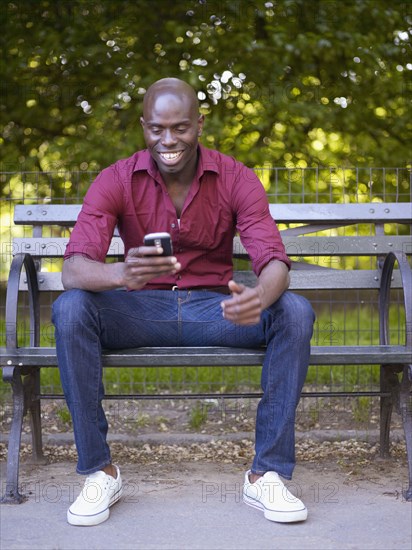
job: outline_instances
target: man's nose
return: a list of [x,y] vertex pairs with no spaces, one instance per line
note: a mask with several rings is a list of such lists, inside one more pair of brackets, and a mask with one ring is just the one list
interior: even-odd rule
[[165,129],[162,136],[162,144],[166,146],[170,146],[176,143],[176,139],[174,134],[171,130],[167,129]]

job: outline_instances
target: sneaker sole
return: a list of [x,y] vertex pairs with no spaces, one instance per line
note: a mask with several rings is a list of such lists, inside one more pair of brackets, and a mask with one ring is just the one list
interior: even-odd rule
[[282,523],[288,523],[306,521],[308,514],[307,507],[298,510],[292,511],[277,511],[269,510],[263,506],[263,504],[243,494],[243,502],[246,504],[263,512],[266,519],[270,521]]
[[122,486],[119,491],[113,495],[109,503],[108,508],[96,514],[87,516],[74,514],[68,510],[67,515],[67,520],[70,525],[79,526],[94,526],[104,522],[109,518],[110,512],[109,508],[119,501],[122,495],[123,489]]

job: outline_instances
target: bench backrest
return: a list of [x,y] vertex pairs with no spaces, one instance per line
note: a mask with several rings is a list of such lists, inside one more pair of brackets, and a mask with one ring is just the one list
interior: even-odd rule
[[[383,203],[376,202],[353,204],[270,204],[270,210],[280,229],[287,252],[292,259],[291,289],[338,289],[355,288],[360,289],[379,288],[380,280],[379,262],[381,257],[391,251],[401,251],[408,255],[412,254],[412,240],[410,235],[412,203]],[[69,238],[45,236],[45,226],[55,226],[66,229],[73,227],[82,205],[16,205],[14,213],[14,222],[18,225],[29,225],[33,227],[32,237],[14,238],[12,245],[12,254],[28,252],[38,259],[39,270],[38,277],[40,291],[62,291],[60,267],[62,258]],[[370,269],[340,269],[341,259],[349,256],[375,257],[376,261]],[[107,257],[121,257],[124,252],[123,242],[115,233]],[[236,259],[248,259],[247,253],[239,239],[234,237],[233,254]],[[236,279],[252,285],[256,278],[251,270],[236,271]],[[403,234],[385,233],[386,224],[403,226]],[[41,262],[43,258],[53,259],[52,269],[41,272]],[[401,287],[399,274],[395,270],[392,288]],[[27,287],[23,276],[21,282],[22,290]],[[357,230],[343,229],[356,225]],[[409,230],[405,230],[405,224],[409,226]]]

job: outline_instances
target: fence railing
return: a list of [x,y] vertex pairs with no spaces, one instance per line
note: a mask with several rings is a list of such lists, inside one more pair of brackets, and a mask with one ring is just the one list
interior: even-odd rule
[[[337,167],[317,168],[297,167],[291,168],[264,166],[255,169],[268,194],[269,202],[290,203],[363,202],[410,202],[412,198],[412,170],[405,167],[384,168],[366,167],[343,168]],[[4,345],[4,295],[8,270],[12,256],[11,242],[14,237],[30,236],[31,228],[13,225],[13,211],[16,204],[50,203],[63,204],[75,204],[81,202],[96,173],[62,170],[53,172],[0,172],[1,194],[0,226],[1,248],[0,310],[2,323],[0,345]],[[116,392],[133,393],[172,391],[177,385],[182,392],[193,389],[212,392],[223,387],[259,389],[259,375],[255,369],[240,368],[222,368],[212,376],[206,371],[201,373],[196,369],[128,369],[126,373],[119,369],[107,369],[106,380],[106,389],[110,394],[110,388],[115,386]],[[340,302],[333,301],[327,293],[313,291],[310,297],[317,314],[313,343],[319,345],[337,342],[364,344],[377,343],[379,336],[376,298],[368,293],[348,292]],[[322,390],[337,391],[355,387],[363,391],[376,390],[379,378],[377,368],[369,366],[354,368],[342,367],[340,371],[320,367],[311,367],[308,379],[312,391]],[[54,330],[50,320],[50,306],[55,297],[52,293],[41,297],[42,345],[54,345]],[[42,382],[45,393],[57,393],[61,392],[58,373],[44,370]],[[29,330],[25,315],[27,305],[23,298],[20,305],[20,321],[19,331],[23,339]],[[70,233],[68,229],[49,227],[50,236],[65,237]],[[392,337],[393,344],[403,339],[403,327],[397,327]],[[388,227],[386,231],[391,232],[394,228]]]

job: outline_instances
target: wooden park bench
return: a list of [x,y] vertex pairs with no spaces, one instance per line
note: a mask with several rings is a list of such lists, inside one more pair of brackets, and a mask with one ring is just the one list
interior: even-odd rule
[[[380,343],[375,345],[347,345],[333,340],[330,345],[312,346],[310,365],[381,365],[380,390],[372,394],[380,396],[381,409],[380,428],[380,449],[383,456],[388,456],[392,407],[400,411],[405,432],[409,470],[409,485],[404,494],[407,500],[412,500],[412,414],[410,400],[412,373],[412,272],[408,262],[412,249],[410,232],[412,203],[372,203],[359,204],[271,204],[271,212],[280,227],[288,254],[293,258],[290,289],[301,293],[323,290],[336,295],[340,301],[350,291],[372,291],[378,294],[380,333]],[[62,258],[68,237],[44,237],[46,226],[73,227],[81,205],[32,204],[15,206],[14,223],[32,227],[32,237],[16,238],[11,242],[13,259],[8,282],[6,304],[6,347],[0,349],[0,364],[3,369],[3,379],[11,384],[13,395],[13,413],[8,445],[7,476],[3,502],[18,503],[24,500],[18,485],[20,447],[23,418],[27,411],[31,412],[33,459],[42,459],[40,367],[57,367],[56,350],[51,347],[40,347],[39,296],[41,292],[62,291],[61,273],[40,271],[43,258]],[[246,349],[213,347],[196,348],[146,347],[104,353],[104,365],[116,367],[209,366],[261,366],[265,349]],[[405,324],[405,341],[391,344],[388,312],[391,299],[390,289],[398,289],[402,297],[405,320],[399,316],[397,323]],[[18,347],[18,300],[21,292],[28,292],[30,316],[30,345]],[[339,269],[339,260],[345,257],[373,257],[374,269]],[[115,235],[107,256],[122,257],[123,242]],[[235,279],[250,285],[256,280],[252,272],[244,270],[235,273]],[[236,236],[233,252],[235,258],[247,258],[246,252]],[[371,229],[364,235],[340,229],[359,224]],[[384,224],[402,228],[397,234],[385,235]],[[331,258],[331,267],[320,267],[318,258]],[[193,397],[198,395],[162,394],[161,398],[180,397]],[[235,394],[221,393],[221,397],[230,397]],[[139,399],[139,395],[129,396]]]

